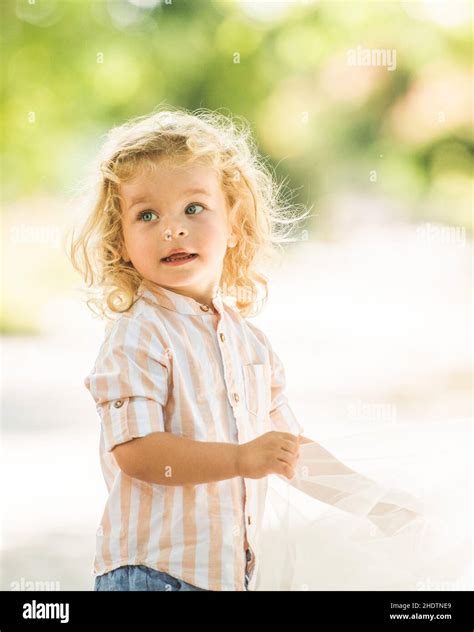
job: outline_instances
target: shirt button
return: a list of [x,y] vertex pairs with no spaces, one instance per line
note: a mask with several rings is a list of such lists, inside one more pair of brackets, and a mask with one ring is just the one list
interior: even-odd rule
[[114,407],[116,408],[120,408],[123,404],[124,403],[123,400],[116,400],[118,401],[114,402]]
[[200,305],[200,308],[201,310],[206,312],[209,311],[209,307],[206,305]]
[[225,337],[224,333],[220,333],[220,338],[223,343],[225,341]]
[[238,394],[239,393],[233,393],[233,397],[235,402],[238,402],[240,398]]
[[251,522],[251,518],[252,517],[248,516],[248,523],[250,526]]

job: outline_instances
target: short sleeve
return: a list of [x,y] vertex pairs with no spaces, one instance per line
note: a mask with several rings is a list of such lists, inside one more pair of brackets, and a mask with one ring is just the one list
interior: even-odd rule
[[157,337],[153,335],[149,328],[135,319],[121,317],[110,331],[102,345],[92,371],[85,379],[84,383],[94,399],[102,428],[105,448],[109,452],[117,445],[138,437],[142,437],[151,433],[165,430],[164,417],[164,409],[168,396],[169,359]]

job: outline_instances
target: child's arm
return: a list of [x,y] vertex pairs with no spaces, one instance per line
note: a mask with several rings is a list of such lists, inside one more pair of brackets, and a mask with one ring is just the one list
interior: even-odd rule
[[136,438],[131,441],[117,445],[112,451],[120,468],[128,475],[146,482],[164,485],[172,485],[199,484],[228,479],[239,475],[238,464],[238,444],[196,441],[167,432],[155,432],[143,437]]
[[297,459],[297,437],[288,433],[280,432],[269,432],[247,443],[241,444],[196,441],[167,432],[154,432],[150,434],[116,445],[111,451],[114,455],[120,468],[129,476],[151,483],[166,485],[195,485],[228,479],[238,476],[250,478],[261,478],[271,473],[275,473],[290,478],[294,473],[294,465]]

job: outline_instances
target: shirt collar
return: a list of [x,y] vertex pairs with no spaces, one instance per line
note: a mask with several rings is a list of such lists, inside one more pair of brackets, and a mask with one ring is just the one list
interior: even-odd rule
[[[213,310],[207,305],[202,304],[192,298],[170,290],[156,284],[146,284],[142,281],[138,289],[138,294],[147,301],[173,311],[183,314],[199,315],[201,316],[214,314]],[[211,303],[219,314],[223,311],[223,305],[224,299],[222,290],[219,286],[214,293]]]

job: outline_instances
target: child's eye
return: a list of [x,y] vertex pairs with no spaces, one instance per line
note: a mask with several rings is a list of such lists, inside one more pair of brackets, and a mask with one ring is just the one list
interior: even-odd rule
[[[187,207],[186,211],[193,208],[199,207],[203,210],[204,210],[204,208],[203,206],[199,204],[193,203]],[[199,213],[193,212],[189,213],[192,215],[200,214],[202,211],[197,212]]]
[[[150,210],[145,210],[138,213],[137,218],[138,220],[149,224],[152,218],[150,216],[154,215],[157,216],[157,214]],[[204,210],[203,206],[199,204],[193,203],[186,208],[186,211],[189,211],[189,209],[196,209],[198,206],[201,210],[196,211],[192,211],[187,214],[194,215],[200,214]]]
[[140,221],[144,221],[145,223],[149,223],[149,219],[145,219],[149,216],[151,215],[155,215],[157,214],[150,210],[145,210],[143,211],[142,211],[138,214],[137,219]]

